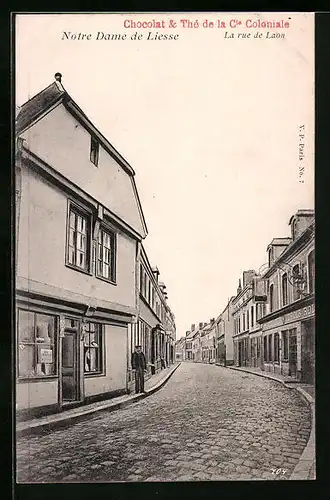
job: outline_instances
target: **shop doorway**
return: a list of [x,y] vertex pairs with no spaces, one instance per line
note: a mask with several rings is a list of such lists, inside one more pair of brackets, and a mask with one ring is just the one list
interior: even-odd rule
[[294,331],[289,331],[289,376],[294,377],[298,376],[297,375],[297,337],[296,330],[292,330]]
[[309,384],[314,384],[315,380],[315,339],[314,320],[309,320],[302,323],[302,350],[301,348],[302,356],[302,382]]
[[156,369],[155,365],[156,361],[155,350],[156,352],[156,337],[155,330],[152,330],[151,333],[151,373],[152,375],[155,374],[155,369]]
[[80,373],[82,365],[80,361],[80,325],[78,321],[79,320],[67,319],[65,321],[65,327],[60,346],[61,350],[60,356],[61,362],[60,393],[60,404],[72,403],[80,401],[82,396],[82,391],[80,386],[82,378]]

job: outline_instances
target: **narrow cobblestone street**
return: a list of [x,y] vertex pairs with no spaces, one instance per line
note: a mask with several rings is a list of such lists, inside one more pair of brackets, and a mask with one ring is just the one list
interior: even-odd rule
[[[182,363],[164,387],[153,395],[126,408],[112,413],[103,412],[66,428],[40,435],[20,438],[17,443],[17,482],[98,482],[133,481],[266,480],[284,480],[289,478],[308,440],[311,426],[309,410],[297,393],[271,380],[212,365]],[[281,473],[275,474],[271,469],[282,469]]]

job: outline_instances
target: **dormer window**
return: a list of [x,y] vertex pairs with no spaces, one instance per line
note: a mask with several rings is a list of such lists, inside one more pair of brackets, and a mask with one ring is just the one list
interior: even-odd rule
[[97,140],[92,136],[91,137],[90,156],[90,161],[96,166],[98,166],[99,152],[99,144]]
[[282,277],[282,300],[283,306],[287,305],[288,303],[288,280],[286,272]]

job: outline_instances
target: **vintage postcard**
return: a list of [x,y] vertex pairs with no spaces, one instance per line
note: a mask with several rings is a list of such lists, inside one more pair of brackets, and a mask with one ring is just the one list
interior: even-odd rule
[[83,483],[282,480],[316,480],[315,442],[314,213],[314,13],[269,12],[225,13],[145,13],[16,14],[14,19],[15,39],[15,221],[16,483]]

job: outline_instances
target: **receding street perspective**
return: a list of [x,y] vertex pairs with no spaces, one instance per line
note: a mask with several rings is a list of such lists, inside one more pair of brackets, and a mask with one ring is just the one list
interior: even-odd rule
[[[15,195],[15,256],[16,442],[15,477],[17,483],[93,483],[315,480],[315,281],[314,142],[314,17],[312,13],[206,14],[76,14],[20,14],[16,16]],[[282,33],[269,33],[270,26]]]

